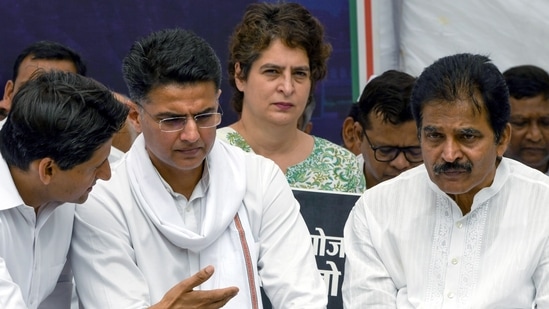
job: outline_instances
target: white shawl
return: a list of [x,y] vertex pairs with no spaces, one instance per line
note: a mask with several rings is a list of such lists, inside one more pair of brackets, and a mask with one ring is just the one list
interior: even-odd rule
[[[246,191],[246,171],[245,161],[240,150],[217,140],[206,158],[208,166],[210,181],[205,197],[206,205],[200,234],[195,233],[184,226],[183,220],[177,209],[177,205],[170,193],[166,190],[151,161],[146,150],[143,135],[140,135],[135,141],[133,146],[135,150],[128,152],[126,161],[128,174],[131,185],[132,193],[139,206],[148,216],[163,235],[176,246],[199,253],[201,268],[212,264],[215,268],[215,274],[200,287],[203,289],[212,289],[238,285],[240,293],[228,303],[226,307],[241,308],[251,307],[250,291],[254,291],[259,294],[259,288],[257,270],[257,253],[253,250],[255,246],[249,220],[242,202]],[[247,270],[242,247],[238,232],[235,226],[234,219],[237,212],[245,232],[247,246],[250,250],[255,287],[250,289],[248,282]]]

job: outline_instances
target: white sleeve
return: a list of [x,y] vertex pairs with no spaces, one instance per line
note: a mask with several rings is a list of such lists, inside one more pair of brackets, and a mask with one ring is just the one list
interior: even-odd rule
[[38,309],[50,309],[69,308],[72,300],[73,292],[73,276],[70,265],[70,262],[67,261],[59,277],[55,288],[51,294],[47,296],[47,298],[42,301]]
[[535,308],[549,308],[549,238],[544,245],[543,252],[539,261],[539,263],[534,273],[533,278],[534,283],[536,288]]
[[292,192],[285,177],[278,167],[270,161],[263,161],[264,165],[256,169],[256,174],[251,176],[258,180],[260,207],[262,212],[258,243],[259,243],[259,253],[258,268],[264,289],[274,308],[326,308],[327,302],[327,291],[326,286],[317,268],[312,246],[311,238],[305,222],[300,213],[299,205]]
[[[118,203],[112,192],[101,190],[102,194],[90,195],[86,203],[76,207],[73,235],[71,245],[70,258],[75,280],[77,293],[81,303],[88,309],[125,308],[145,308],[149,306],[149,289],[141,271],[137,266],[126,222]],[[101,189],[96,186],[94,190]]]
[[344,246],[346,255],[344,280],[342,287],[342,293],[344,308],[396,308],[396,299],[397,289],[394,284],[392,279],[372,242],[372,234],[368,222],[363,198],[360,198],[355,205],[350,214],[344,228]]
[[12,279],[10,275],[4,260],[1,256],[0,259],[0,308],[7,308],[20,309],[27,308],[22,295],[20,288]]

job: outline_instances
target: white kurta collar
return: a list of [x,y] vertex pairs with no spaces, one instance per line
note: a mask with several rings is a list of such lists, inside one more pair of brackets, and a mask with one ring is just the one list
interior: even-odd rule
[[171,195],[167,192],[152,163],[146,151],[144,138],[141,134],[135,141],[127,156],[128,176],[132,185],[132,192],[137,202],[153,221],[156,227],[172,242],[178,246],[197,252],[202,250],[212,244],[227,228],[233,221],[235,215],[241,206],[245,191],[244,163],[236,156],[234,151],[227,151],[227,147],[233,147],[216,141],[207,157],[209,168],[209,177],[216,180],[210,182],[206,195],[206,202],[205,213],[201,233],[197,234],[185,228],[182,218],[178,213]]

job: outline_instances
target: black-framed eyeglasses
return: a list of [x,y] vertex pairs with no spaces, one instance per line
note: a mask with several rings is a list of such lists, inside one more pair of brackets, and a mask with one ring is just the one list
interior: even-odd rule
[[388,162],[392,161],[397,158],[400,153],[403,152],[406,159],[408,161],[411,163],[418,163],[423,162],[421,147],[419,146],[398,147],[392,146],[375,146],[371,143],[367,134],[365,130],[363,130],[364,135],[369,145],[374,152],[374,157],[377,161],[384,162]]
[[[152,120],[158,123],[159,129],[163,132],[176,132],[180,131],[184,129],[188,121],[188,116],[172,117],[165,118],[157,120],[142,107],[141,106],[141,110],[145,112]],[[210,128],[215,127],[221,123],[223,113],[222,112],[221,107],[219,107],[219,112],[211,113],[206,113],[198,114],[192,117],[198,128]]]

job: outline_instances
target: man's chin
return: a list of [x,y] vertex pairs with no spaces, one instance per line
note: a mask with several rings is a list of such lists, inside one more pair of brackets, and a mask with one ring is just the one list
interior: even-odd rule
[[85,194],[81,196],[75,201],[72,203],[81,204],[82,204],[86,202],[89,196],[89,194],[87,191]]
[[549,160],[546,156],[540,155],[532,155],[530,156],[523,156],[517,159],[516,160],[525,164],[533,168],[539,169],[540,168],[544,168],[548,165]]

